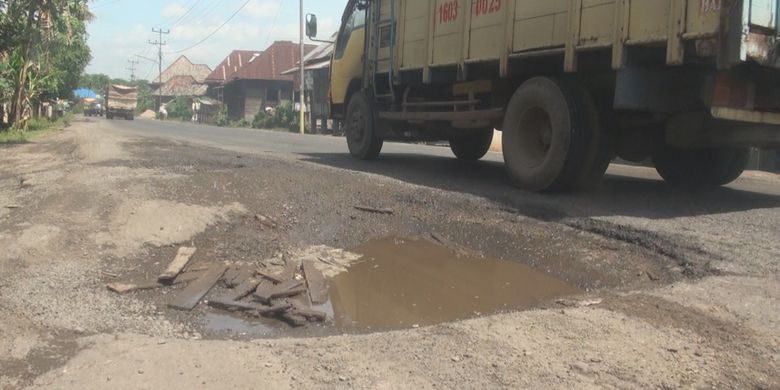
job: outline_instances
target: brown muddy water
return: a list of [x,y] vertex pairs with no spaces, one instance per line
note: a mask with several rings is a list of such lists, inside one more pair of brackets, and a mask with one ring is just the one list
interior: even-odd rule
[[369,332],[400,329],[432,325],[505,312],[528,309],[557,298],[578,294],[582,291],[568,284],[522,264],[486,257],[460,249],[451,249],[424,238],[404,238],[390,237],[369,242],[350,251],[363,256],[360,260],[350,266],[348,270],[328,280],[330,301],[313,309],[328,313],[328,323],[295,330],[275,319],[248,319],[224,312],[210,312],[203,317],[203,326],[209,333],[230,335],[241,338],[326,335],[347,332]]
[[508,311],[528,309],[555,298],[579,294],[581,290],[533,269],[517,263],[479,256],[463,251],[456,251],[422,238],[391,238],[372,241],[351,251],[364,256],[362,260],[331,280],[329,288],[335,324],[339,326],[367,330],[386,330],[431,325]]

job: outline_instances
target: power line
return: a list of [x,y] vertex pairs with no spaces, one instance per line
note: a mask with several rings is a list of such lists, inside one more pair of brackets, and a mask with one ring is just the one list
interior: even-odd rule
[[172,52],[170,54],[175,54],[185,52],[200,45],[212,37],[231,21],[234,17],[238,15],[239,12],[249,4],[253,0],[248,0],[242,4],[227,20],[218,27],[211,33],[198,42],[191,46],[185,49]]
[[196,7],[201,1],[202,0],[195,0],[187,10],[174,21],[168,25],[170,26],[168,27],[173,27],[179,24],[185,18],[191,14]]

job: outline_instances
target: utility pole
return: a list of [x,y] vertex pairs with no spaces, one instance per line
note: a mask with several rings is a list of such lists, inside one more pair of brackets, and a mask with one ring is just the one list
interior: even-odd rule
[[151,32],[159,34],[159,39],[154,41],[149,40],[149,44],[153,45],[158,46],[158,97],[158,111],[162,105],[162,87],[163,83],[161,78],[162,72],[162,47],[168,43],[162,40],[162,35],[170,34],[170,30],[156,29],[153,28]]
[[300,125],[300,134],[305,134],[305,81],[304,58],[305,54],[304,33],[305,16],[304,13],[304,1],[300,0],[300,119],[299,117]]
[[131,74],[130,78],[131,82],[134,82],[135,80],[135,75],[136,65],[140,62],[136,60],[128,60],[129,65],[127,69],[128,70],[129,70]]

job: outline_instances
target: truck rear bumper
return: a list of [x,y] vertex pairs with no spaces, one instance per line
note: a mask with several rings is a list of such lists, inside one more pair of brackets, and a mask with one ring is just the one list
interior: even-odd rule
[[712,117],[717,119],[731,121],[755,124],[775,125],[780,127],[780,113],[754,111],[741,109],[722,107],[713,107],[711,110]]

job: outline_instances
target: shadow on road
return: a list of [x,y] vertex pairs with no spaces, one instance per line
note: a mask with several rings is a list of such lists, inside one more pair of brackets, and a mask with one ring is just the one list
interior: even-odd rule
[[532,218],[553,221],[569,218],[618,215],[656,219],[717,214],[767,208],[780,207],[780,196],[759,192],[760,188],[750,190],[727,188],[696,190],[674,188],[659,180],[616,175],[608,175],[600,187],[588,191],[564,194],[539,194],[522,191],[512,187],[505,173],[503,163],[482,161],[473,163],[464,163],[448,157],[405,154],[382,154],[379,160],[371,162],[358,161],[343,153],[310,153],[303,156],[305,161],[348,170],[378,174],[413,184],[451,191],[473,194],[498,202],[509,210]]

